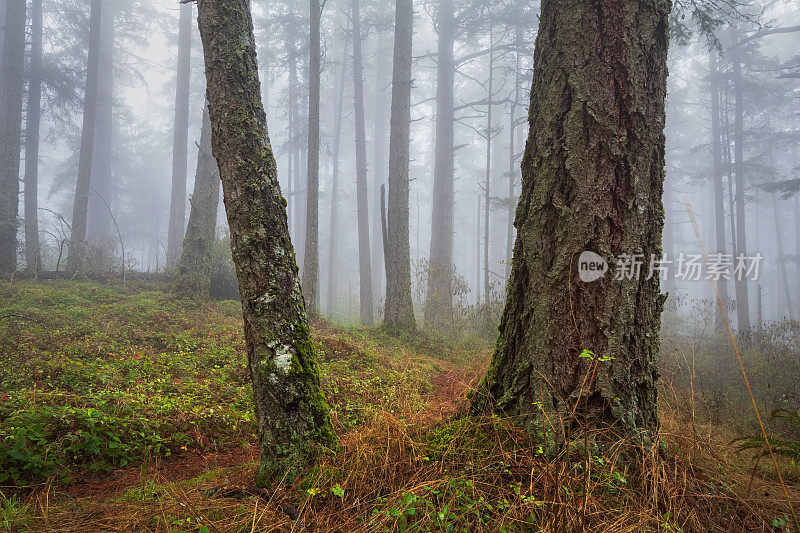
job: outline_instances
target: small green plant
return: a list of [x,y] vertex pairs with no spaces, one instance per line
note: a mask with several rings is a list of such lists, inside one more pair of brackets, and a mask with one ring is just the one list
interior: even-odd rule
[[588,359],[594,362],[609,362],[615,358],[611,356],[598,356],[593,352],[585,348],[579,356],[581,358]]
[[23,502],[18,496],[14,495],[7,497],[0,491],[0,529],[4,531],[12,531],[25,528],[29,517],[30,504]]
[[[794,461],[800,461],[800,440],[785,438],[778,438],[774,437],[769,439],[769,443],[772,449],[773,453],[792,459]],[[750,436],[734,440],[740,450],[758,450],[756,457],[762,456],[768,453],[762,435]],[[775,420],[782,420],[787,424],[800,429],[800,410],[794,411],[780,408],[773,410],[770,414],[770,419]]]

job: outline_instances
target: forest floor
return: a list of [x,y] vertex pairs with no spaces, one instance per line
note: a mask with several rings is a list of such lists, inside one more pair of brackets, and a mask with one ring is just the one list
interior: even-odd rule
[[[660,407],[663,428],[661,450],[641,450],[641,460],[623,464],[616,452],[591,454],[582,446],[570,446],[569,457],[547,458],[539,444],[501,417],[467,417],[467,396],[485,370],[490,354],[490,342],[423,334],[397,339],[376,328],[347,328],[316,320],[312,325],[325,390],[340,443],[294,484],[280,484],[261,496],[234,489],[221,498],[214,488],[249,486],[258,461],[250,394],[238,302],[201,303],[177,299],[146,285],[12,282],[0,285],[0,529],[46,531],[154,531],[177,532],[248,531],[672,531],[792,531],[786,499],[768,459],[754,466],[751,453],[737,453],[731,428],[693,416],[695,402],[665,385]],[[800,508],[800,478],[796,464],[780,463],[791,501]]]

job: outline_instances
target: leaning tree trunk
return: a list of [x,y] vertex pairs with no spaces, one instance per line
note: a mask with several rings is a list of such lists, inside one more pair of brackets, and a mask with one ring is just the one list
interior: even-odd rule
[[219,167],[243,311],[245,337],[259,430],[261,463],[257,483],[262,486],[285,475],[290,481],[311,457],[317,446],[331,446],[335,441],[327,404],[322,392],[292,243],[289,235],[285,200],[281,194],[275,161],[267,132],[266,118],[261,100],[250,4],[250,0],[198,0],[198,20],[204,53],[213,151]]
[[173,286],[173,292],[182,296],[206,298],[209,296],[212,265],[212,249],[216,235],[217,210],[219,202],[220,179],[217,164],[212,155],[210,117],[209,119],[207,106],[204,111],[193,194],[190,199],[190,215]]
[[615,280],[611,274],[589,284],[580,280],[578,259],[583,251],[592,251],[608,259],[626,254],[660,255],[665,149],[664,135],[669,1],[601,0],[592,4],[577,0],[543,0],[537,40],[529,120],[530,130],[522,168],[522,194],[516,221],[518,232],[500,335],[491,365],[474,400],[477,410],[494,409],[519,418],[529,431],[543,430],[562,443],[576,422],[586,427],[615,425],[616,430],[642,441],[650,441],[658,427],[656,389],[660,318],[663,303],[657,274]]
[[86,238],[88,203],[91,185],[91,169],[93,156],[97,98],[101,24],[101,0],[92,0],[90,16],[89,44],[86,86],[83,107],[83,122],[82,127],[78,174],[73,207],[71,239],[67,260],[67,270],[71,272],[82,272],[86,248]]
[[389,183],[387,238],[385,254],[386,276],[387,280],[384,321],[389,328],[406,332],[415,330],[415,323],[411,291],[409,217],[409,161],[412,77],[413,0],[397,0],[396,5],[394,57],[393,66],[390,128]]
[[23,75],[25,44],[26,4],[25,0],[7,0],[2,57],[3,68],[0,83],[0,155],[0,272],[15,272],[17,264],[17,242],[21,132],[23,89]]
[[25,175],[24,179],[25,189],[25,253],[27,270],[38,272],[41,267],[41,258],[39,238],[38,215],[38,177],[40,134],[42,83],[43,36],[43,13],[42,0],[33,0],[31,4],[31,43],[29,84],[26,117],[25,150]]
[[371,326],[374,322],[374,304],[373,300],[369,227],[368,191],[367,180],[365,122],[364,111],[362,53],[362,44],[360,30],[360,0],[353,0],[352,7],[353,33],[353,56],[356,156],[357,221],[358,231],[360,302],[360,318],[363,325]]
[[191,51],[192,7],[190,3],[180,5],[177,69],[177,77],[174,120],[173,143],[171,197],[168,233],[167,256],[167,265],[172,267],[181,255],[181,247],[184,234],[188,149],[188,139]]
[[319,240],[319,154],[320,132],[320,29],[321,9],[319,0],[310,0],[310,50],[309,73],[309,105],[307,178],[306,197],[307,201],[306,216],[306,232],[303,275],[303,289],[309,314],[313,317],[318,314]]
[[337,248],[338,226],[338,204],[339,182],[341,136],[345,81],[347,72],[347,62],[349,43],[347,36],[343,45],[340,76],[336,109],[333,144],[333,167],[331,181],[331,199],[329,233],[328,268],[327,293],[327,316],[332,317],[336,308],[338,263]]
[[424,320],[427,327],[442,327],[450,324],[453,315],[452,294],[453,235],[454,171],[454,112],[453,97],[455,69],[453,52],[455,31],[454,0],[440,0],[438,10],[437,88],[436,101],[436,122],[431,240],[428,268],[428,285],[424,310]]

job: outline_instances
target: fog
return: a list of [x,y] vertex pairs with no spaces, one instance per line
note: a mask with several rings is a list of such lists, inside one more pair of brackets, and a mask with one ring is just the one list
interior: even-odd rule
[[[749,5],[719,21],[716,43],[689,23],[690,34],[672,38],[666,131],[667,144],[666,223],[663,246],[667,261],[701,253],[700,238],[707,253],[738,254],[731,231],[746,234],[746,256],[762,256],[758,277],[745,281],[752,327],[800,314],[800,174],[798,169],[800,32],[774,32],[800,24],[798,2],[782,1]],[[95,134],[87,235],[95,271],[168,273],[175,263],[168,257],[180,7],[177,2],[104,0]],[[481,4],[456,2],[454,113],[453,264],[458,275],[453,297],[460,313],[487,302],[497,315],[502,307],[510,257],[509,225],[519,191],[538,7],[512,1]],[[42,271],[64,270],[69,245],[80,150],[89,40],[89,1],[45,0],[43,6],[42,107],[38,164],[38,190],[19,192],[18,269],[26,271],[25,196],[36,194]],[[324,4],[322,20],[320,195],[320,309],[342,321],[359,321],[359,249],[356,209],[356,153],[351,2],[330,0]],[[294,1],[254,2],[253,7],[263,101],[298,264],[302,270],[305,231],[308,100],[308,4]],[[415,5],[409,213],[413,295],[416,308],[424,306],[426,286],[425,266],[431,252],[434,198],[439,2],[419,2]],[[380,314],[383,306],[384,282],[379,200],[388,172],[394,4],[371,0],[360,7],[372,279],[375,311]],[[188,220],[204,104],[203,57],[192,3],[193,17],[184,223]],[[683,279],[672,271],[662,278],[662,289],[670,294],[666,308],[691,313],[704,309],[709,322],[674,326],[691,329],[711,327],[715,287],[706,279]],[[32,13],[26,21],[22,148],[30,104]],[[216,284],[233,273],[223,242],[215,248]],[[733,282],[719,281],[735,324],[741,308]],[[330,250],[332,189],[338,165],[338,192],[335,251]],[[714,155],[711,92],[718,94],[719,154]],[[225,241],[224,210],[220,203],[217,235]],[[722,214],[715,203],[715,158],[721,197]],[[737,198],[744,198],[743,231],[736,216]],[[725,251],[717,248],[718,227],[724,229]],[[23,178],[28,155],[22,149],[19,177]],[[743,171],[743,188],[737,189],[737,163]],[[717,74],[711,73],[711,54],[717,56]]]

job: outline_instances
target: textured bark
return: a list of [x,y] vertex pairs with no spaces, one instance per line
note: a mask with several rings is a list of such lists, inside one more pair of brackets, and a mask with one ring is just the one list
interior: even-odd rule
[[255,400],[255,410],[259,429],[261,462],[256,485],[263,486],[284,475],[290,481],[310,458],[317,446],[331,446],[335,441],[327,405],[322,392],[292,243],[289,235],[285,200],[281,194],[274,157],[267,132],[266,117],[261,100],[251,12],[249,0],[199,0],[198,20],[204,53],[213,152],[219,167],[243,311],[246,346]]
[[327,291],[327,316],[333,316],[337,295],[337,282],[338,264],[337,260],[338,218],[338,206],[339,182],[341,135],[344,94],[344,88],[347,70],[346,63],[348,54],[349,40],[346,39],[342,51],[341,65],[333,140],[333,165],[331,181],[331,201],[329,231],[328,270]]
[[191,50],[192,10],[192,3],[180,5],[177,70],[177,76],[173,140],[172,181],[167,250],[167,265],[172,266],[180,258],[185,225],[187,168],[188,154],[188,138]]
[[108,206],[112,203],[112,175],[113,113],[114,67],[113,63],[115,32],[115,22],[119,2],[105,0],[101,20],[100,51],[98,67],[98,85],[96,111],[96,121],[92,154],[91,185],[88,204],[87,225],[87,241],[92,242],[110,242],[112,221]]
[[[733,61],[734,117],[734,167],[736,190],[735,194],[737,254],[747,256],[747,252],[745,204],[745,183],[743,153],[744,134],[743,129],[743,102],[740,58],[736,57]],[[737,276],[734,280],[736,299],[737,330],[740,336],[745,337],[750,336],[751,327],[749,307],[748,285],[746,276]]]
[[372,284],[368,195],[366,156],[366,144],[363,87],[362,45],[360,29],[360,0],[353,0],[352,5],[353,35],[353,60],[354,94],[356,148],[356,177],[359,262],[360,314],[361,323],[370,327],[374,322],[374,306]]
[[440,0],[438,10],[438,21],[436,121],[432,224],[429,260],[428,284],[424,312],[425,326],[431,328],[444,327],[451,323],[453,314],[452,293],[454,178],[454,113],[453,96],[455,71],[453,50],[454,44],[455,25],[453,0]]
[[[727,248],[724,209],[723,165],[722,165],[720,100],[719,99],[719,74],[716,50],[711,50],[710,55],[711,97],[712,148],[713,170],[714,204],[715,228],[715,238],[716,252],[725,254]],[[721,301],[726,304],[728,297],[728,284],[726,280],[722,279],[717,282],[717,288]],[[716,317],[716,327],[718,331],[724,330],[725,326],[721,310],[717,306]]]
[[[475,399],[476,410],[494,409],[516,417],[532,432],[538,429],[557,441],[565,440],[576,421],[589,427],[613,425],[617,431],[645,441],[654,436],[658,426],[656,389],[660,318],[663,303],[657,275],[617,281],[611,274],[593,283],[583,283],[578,276],[578,255],[590,250],[610,259],[624,253],[659,256],[663,223],[664,135],[669,1],[601,0],[591,5],[578,0],[544,0],[536,46],[529,124],[530,130],[522,168],[522,195],[516,219],[518,234],[501,331],[492,362]],[[584,349],[614,360],[602,362],[579,357]],[[550,425],[540,414],[542,409],[549,414]]]
[[182,249],[182,253],[177,269],[173,285],[173,292],[184,296],[205,298],[209,297],[212,263],[212,249],[216,236],[217,209],[219,204],[220,180],[217,164],[212,155],[211,136],[211,126],[207,108],[204,111],[193,193],[190,200],[190,214]]
[[73,206],[72,225],[72,231],[66,268],[71,272],[82,272],[85,257],[88,202],[91,186],[91,170],[94,146],[94,137],[96,122],[96,108],[98,88],[98,78],[100,47],[101,19],[102,0],[92,0],[90,16],[89,46],[86,85],[83,107],[83,117],[78,174]]
[[25,247],[26,269],[30,271],[39,271],[41,267],[41,259],[38,222],[38,176],[41,114],[43,39],[43,13],[42,0],[31,0],[31,43],[28,98],[26,113],[25,154],[25,174],[24,178],[25,190]]
[[26,0],[8,0],[6,9],[4,37],[2,52],[3,70],[0,79],[0,142],[0,272],[15,272],[17,264],[17,237],[19,201],[19,179],[23,88],[23,72],[25,45]]
[[411,291],[409,221],[409,162],[412,78],[413,0],[398,0],[396,4],[394,53],[392,81],[392,95],[390,124],[389,187],[385,258],[387,279],[384,321],[389,328],[407,332],[415,330],[415,323]]
[[319,155],[320,133],[320,26],[321,10],[319,0],[310,0],[310,51],[309,74],[309,112],[308,135],[308,158],[307,162],[308,176],[306,191],[307,206],[306,211],[306,234],[302,285],[308,311],[312,318],[318,314],[319,243]]

